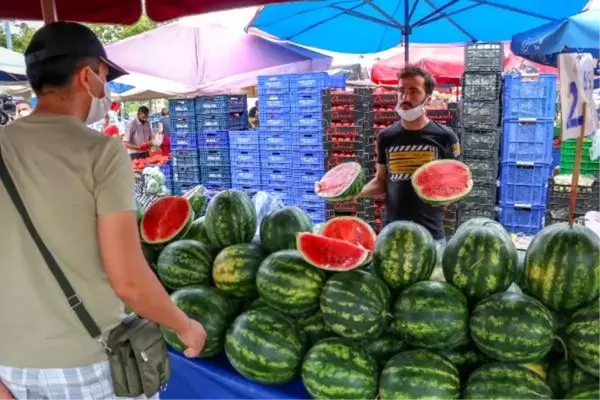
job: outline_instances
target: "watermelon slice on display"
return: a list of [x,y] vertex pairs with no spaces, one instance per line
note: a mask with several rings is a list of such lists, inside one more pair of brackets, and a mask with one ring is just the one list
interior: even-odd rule
[[195,216],[200,217],[204,210],[206,202],[206,197],[204,188],[201,184],[191,189],[186,192],[183,197],[189,201],[192,207],[193,213],[194,211]]
[[140,225],[140,231],[143,242],[150,244],[167,244],[185,236],[191,225],[194,215],[191,204],[187,199],[177,196],[168,196],[159,199],[153,203],[149,207],[142,217]]
[[371,226],[359,218],[351,216],[334,217],[326,222],[321,229],[320,234],[327,237],[342,240],[364,248],[365,249],[371,252],[374,250],[377,235]]
[[359,193],[365,184],[365,178],[362,166],[356,162],[347,162],[338,165],[326,173],[319,181],[315,183],[315,194],[330,201],[342,201],[351,199]]
[[370,252],[360,246],[341,240],[327,237],[312,233],[302,232],[297,235],[297,248],[305,261],[319,269],[338,272],[353,270],[364,264],[369,256]]
[[468,195],[472,191],[473,183],[471,172],[467,165],[457,160],[436,160],[423,165],[414,172],[411,179],[412,185],[415,191],[420,198],[431,205],[438,206],[447,205],[456,202]]

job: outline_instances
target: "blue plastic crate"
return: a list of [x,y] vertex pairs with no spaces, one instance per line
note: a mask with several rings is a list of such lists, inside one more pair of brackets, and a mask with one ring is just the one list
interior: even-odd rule
[[257,78],[258,84],[259,98],[261,97],[260,94],[272,94],[285,93],[289,91],[290,85],[290,75],[271,75],[267,76],[258,76]]
[[249,186],[256,185],[261,186],[261,172],[260,168],[255,167],[251,168],[245,168],[231,167],[231,179],[232,185],[241,186]]
[[293,146],[292,139],[289,132],[277,131],[261,131],[259,135],[260,145],[260,149],[268,151],[292,150]]
[[177,112],[187,111],[195,112],[195,99],[173,99],[168,101],[168,106],[170,114]]
[[244,130],[247,126],[247,113],[235,113],[209,114],[197,114],[196,119],[196,125],[198,130]]
[[281,169],[275,168],[262,168],[261,171],[261,181],[263,185],[291,185],[293,178],[293,170],[290,168]]
[[238,189],[243,191],[250,195],[250,193],[253,197],[258,191],[262,190],[262,186],[260,182],[247,185],[241,184],[236,184],[236,183],[232,181],[232,188],[234,189]]
[[291,107],[290,99],[290,95],[287,93],[277,93],[275,94],[267,94],[258,98],[259,104],[259,110],[262,110],[272,112],[280,112],[281,110],[285,110],[289,111]]
[[226,188],[231,187],[231,178],[230,167],[229,166],[225,167],[203,167],[200,174],[202,184],[212,185],[221,187]]
[[502,143],[502,161],[509,162],[515,162],[519,161],[541,163],[551,163],[552,157],[552,148],[554,127],[552,120],[523,121],[515,120],[506,120],[503,122]]
[[325,205],[321,206],[315,205],[313,206],[301,205],[301,208],[307,213],[313,224],[321,223],[325,222],[326,218],[326,214]]
[[184,194],[191,189],[192,189],[196,186],[201,184],[199,180],[197,182],[191,183],[180,183],[174,182],[173,187],[173,194],[178,195],[182,195]]
[[292,130],[292,141],[294,150],[309,151],[323,151],[323,132],[320,130],[296,130]]
[[175,118],[182,119],[186,119],[195,120],[196,116],[196,112],[192,110],[187,110],[175,111],[169,110],[169,115],[171,119]]
[[197,129],[196,119],[192,118],[179,118],[175,117],[175,118],[171,117],[170,119],[171,127],[174,132],[185,132],[183,133],[191,132],[195,132]]
[[322,178],[323,173],[319,171],[305,170],[293,170],[294,172],[293,181],[296,186],[301,187],[314,187],[315,182],[317,182]]
[[546,202],[548,187],[548,180],[551,174],[551,170],[550,165],[546,165],[517,163],[502,163],[500,175],[500,201],[507,204],[522,204],[534,206],[545,206]]
[[185,167],[177,166],[173,168],[173,181],[177,183],[194,183],[200,180],[200,167]]
[[308,170],[320,172],[320,171],[324,171],[324,155],[322,151],[319,152],[315,151],[311,152],[311,151],[294,150],[293,155],[293,168],[296,170]]
[[261,165],[262,168],[267,168],[286,169],[292,167],[292,151],[278,151],[280,150],[272,151],[266,151],[261,149],[260,155]]
[[176,150],[171,152],[172,158],[172,163],[173,167],[199,167],[199,163],[198,150],[194,149],[195,150]]
[[303,129],[310,129],[315,130],[322,129],[323,121],[323,117],[321,112],[315,112],[313,113],[291,113],[290,118],[290,122],[292,127],[297,127]]
[[259,131],[255,130],[247,130],[235,131],[229,130],[229,144],[230,148],[243,149],[258,149],[259,143]]
[[230,149],[230,164],[236,168],[260,168],[261,164],[260,151],[257,149],[250,150],[242,149]]
[[286,112],[287,113],[271,113],[267,111],[259,109],[259,119],[261,128],[273,131],[290,131],[290,114]]
[[197,132],[172,132],[170,138],[170,144],[171,150],[194,150],[198,148],[197,136]]
[[552,160],[551,169],[553,170],[558,166],[560,165],[560,151],[561,153],[560,147],[558,148],[553,148],[552,153]]
[[290,91],[298,93],[314,93],[319,91],[324,88],[336,88],[345,89],[346,85],[346,78],[345,74],[337,74],[331,76],[325,72],[311,72],[313,73],[297,74],[290,75]]
[[291,101],[290,100],[292,112],[297,113],[322,113],[322,107],[321,92],[316,92],[314,93],[293,93],[290,95]]
[[543,228],[544,220],[545,207],[524,207],[501,203],[499,217],[500,222],[510,233],[520,233],[534,235],[538,233]]
[[224,130],[210,131],[208,130],[199,132],[198,137],[198,148],[229,148],[229,135],[228,131]]
[[512,74],[504,76],[504,101],[503,105],[504,109],[504,118],[516,119],[521,118],[554,119],[556,106],[557,76],[553,74],[525,75]]
[[312,187],[296,187],[294,190],[294,196],[295,200],[302,203],[313,202],[319,202],[322,200],[314,191],[314,186]]
[[285,205],[295,204],[294,194],[294,190],[288,185],[270,185],[262,184],[262,190],[270,194],[274,195],[279,196]]
[[169,164],[159,165],[159,169],[162,174],[164,175],[167,186],[172,185],[173,178],[172,175],[172,163],[167,163]]
[[199,162],[201,167],[210,166],[230,166],[230,158],[229,149],[225,148],[221,149],[217,148],[204,148],[198,150],[199,156]]
[[243,112],[247,110],[247,96],[242,94],[240,95],[225,95],[205,96],[201,96],[195,99],[195,108],[197,114],[213,114],[237,112]]

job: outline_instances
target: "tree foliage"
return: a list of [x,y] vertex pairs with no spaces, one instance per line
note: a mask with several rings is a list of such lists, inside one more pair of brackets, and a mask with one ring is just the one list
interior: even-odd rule
[[[11,25],[11,33],[13,45],[13,50],[20,53],[24,53],[31,39],[36,31],[36,28],[26,23],[17,23]],[[0,26],[0,47],[7,47],[6,36],[4,29],[4,25],[3,22]]]

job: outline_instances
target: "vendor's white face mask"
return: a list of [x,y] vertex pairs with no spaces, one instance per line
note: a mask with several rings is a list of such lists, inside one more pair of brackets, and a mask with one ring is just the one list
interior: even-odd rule
[[422,104],[411,109],[405,110],[401,108],[400,103],[401,105],[400,98],[395,110],[402,120],[410,121],[414,121],[422,116],[425,112],[425,105],[429,98],[426,98]]
[[104,85],[104,97],[101,98],[95,97],[89,90],[88,93],[91,97],[91,102],[90,109],[87,116],[85,123],[87,125],[91,125],[101,120],[106,116],[110,109],[112,102],[110,96],[110,89],[108,83],[106,83],[97,75],[93,73]]

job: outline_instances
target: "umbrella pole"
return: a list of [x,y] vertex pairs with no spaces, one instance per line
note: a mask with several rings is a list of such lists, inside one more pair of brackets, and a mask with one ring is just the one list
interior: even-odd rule
[[56,4],[55,0],[40,0],[41,5],[42,17],[46,25],[47,23],[55,22],[59,19],[57,17]]
[[405,54],[404,52],[405,60],[405,68],[409,63],[409,44],[410,28],[410,24],[409,17],[410,19],[409,6],[409,0],[404,0],[404,11],[405,15],[404,22],[405,20],[404,26],[402,30],[403,37],[405,48]]

